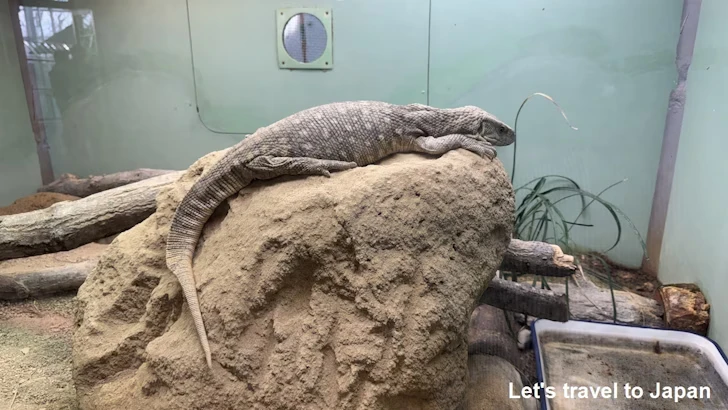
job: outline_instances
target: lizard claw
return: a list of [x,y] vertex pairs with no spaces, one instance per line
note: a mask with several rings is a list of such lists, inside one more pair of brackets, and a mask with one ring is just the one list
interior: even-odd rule
[[489,149],[484,150],[482,154],[483,159],[484,158],[492,161],[493,160],[496,158],[497,154],[496,150],[492,148],[487,148]]
[[320,172],[321,175],[330,179],[331,175],[329,171],[325,169],[321,169]]

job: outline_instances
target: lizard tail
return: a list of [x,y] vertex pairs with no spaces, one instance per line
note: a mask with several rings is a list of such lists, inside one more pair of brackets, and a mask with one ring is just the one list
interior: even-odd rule
[[192,272],[192,266],[191,257],[183,258],[175,257],[174,253],[168,252],[167,263],[169,267],[178,279],[182,288],[183,292],[191,313],[198,337],[202,347],[208,367],[212,369],[211,353],[204,323],[202,316]]
[[238,173],[232,171],[221,159],[222,164],[216,164],[210,172],[202,176],[193,186],[181,202],[175,213],[167,240],[166,251],[166,262],[168,267],[177,278],[181,286],[192,316],[197,334],[203,350],[208,367],[212,368],[211,353],[205,327],[202,316],[192,269],[192,258],[203,227],[214,211],[223,201],[243,188],[251,180]]

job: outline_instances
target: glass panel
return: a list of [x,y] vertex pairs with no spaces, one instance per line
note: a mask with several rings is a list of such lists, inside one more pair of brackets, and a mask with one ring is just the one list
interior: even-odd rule
[[32,86],[37,118],[42,121],[47,120],[60,120],[62,111],[68,104],[73,94],[87,82],[81,77],[85,71],[78,68],[88,64],[88,56],[95,53],[95,34],[91,10],[76,10],[42,7],[20,6],[19,17]]

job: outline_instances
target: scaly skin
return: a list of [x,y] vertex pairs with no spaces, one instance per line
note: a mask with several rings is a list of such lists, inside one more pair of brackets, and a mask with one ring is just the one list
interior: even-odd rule
[[432,154],[441,154],[461,147],[491,160],[497,155],[493,146],[507,146],[515,140],[515,133],[510,127],[482,109],[471,106],[452,109],[439,109],[419,104],[395,105],[381,102],[360,101],[328,104],[311,108],[297,113],[259,130],[233,147],[195,183],[179,205],[175,213],[167,241],[166,261],[169,268],[178,278],[193,318],[208,367],[212,367],[211,353],[199,305],[192,269],[192,257],[203,227],[214,211],[222,202],[253,181],[273,178],[284,175],[321,175],[329,177],[331,171],[340,171],[374,163],[392,154],[403,152],[418,152]]

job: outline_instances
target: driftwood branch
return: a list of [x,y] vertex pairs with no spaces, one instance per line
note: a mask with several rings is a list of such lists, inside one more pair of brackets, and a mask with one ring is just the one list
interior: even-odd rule
[[510,281],[498,278],[494,278],[480,299],[480,304],[485,304],[505,310],[521,313],[540,318],[563,322],[569,320],[569,309],[565,295],[533,287],[529,284]]
[[573,256],[564,254],[559,246],[535,241],[523,241],[516,239],[512,239],[506,252],[502,263],[500,269],[504,271],[514,272],[520,274],[527,274],[556,277],[561,277],[570,276],[577,270]]
[[45,269],[33,272],[9,276],[5,275],[0,275],[0,300],[13,301],[21,300],[29,298],[34,298],[43,297],[66,292],[76,291],[83,283],[88,275],[96,264],[96,260],[91,260],[58,267]]
[[87,178],[81,179],[71,174],[64,174],[54,181],[38,189],[38,192],[50,192],[61,193],[81,197],[86,197],[104,191],[137,182],[162,175],[172,173],[177,171],[166,170],[150,169],[143,168],[134,170],[98,176],[91,176]]
[[154,212],[156,208],[155,198],[163,187],[177,180],[184,173],[180,171],[163,175],[98,193],[75,201],[57,203],[46,209],[25,213],[0,217],[0,260],[44,254],[71,249],[126,230],[141,222]]

